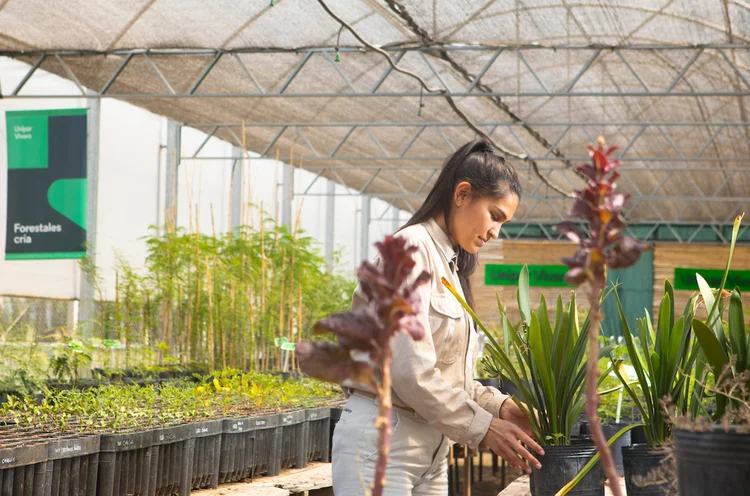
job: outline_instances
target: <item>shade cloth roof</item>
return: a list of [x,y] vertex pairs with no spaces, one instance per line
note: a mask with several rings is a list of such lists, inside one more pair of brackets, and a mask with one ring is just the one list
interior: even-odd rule
[[[569,166],[586,156],[583,146],[601,134],[626,150],[622,189],[636,197],[629,214],[630,220],[723,224],[747,207],[750,190],[750,143],[747,108],[750,91],[750,3],[738,0],[562,0],[435,0],[431,1],[325,0],[331,9],[373,45],[386,48],[402,67],[419,75],[431,86],[452,92],[461,110],[503,147],[535,157],[546,177],[566,189],[579,183]],[[239,144],[243,121],[247,149],[284,157],[304,155],[302,167],[408,209],[413,209],[436,176],[434,170],[451,150],[474,135],[443,98],[423,92],[421,115],[419,82],[389,70],[384,57],[367,49],[313,0],[222,0],[6,0],[0,3],[0,51],[107,95],[122,98],[174,120],[196,126]],[[523,202],[517,218],[540,221],[560,219],[570,203],[540,183],[523,161],[515,161],[531,201]],[[4,97],[12,97],[12,89],[3,88]]]

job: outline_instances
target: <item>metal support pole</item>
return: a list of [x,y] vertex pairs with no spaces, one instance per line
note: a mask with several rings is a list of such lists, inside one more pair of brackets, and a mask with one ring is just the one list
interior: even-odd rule
[[167,154],[166,158],[165,191],[165,224],[177,226],[178,187],[178,172],[181,154],[181,126],[178,122],[168,121],[167,136]]
[[234,158],[232,169],[231,190],[231,223],[230,230],[235,231],[242,223],[242,213],[243,201],[242,194],[243,172],[242,149],[236,146],[232,148],[232,154]]
[[369,260],[369,253],[370,245],[369,238],[370,216],[371,198],[366,195],[362,195],[362,201],[360,229],[361,229],[360,240],[360,261],[365,260]]
[[282,213],[282,224],[288,228],[291,233],[292,227],[292,211],[293,189],[293,168],[287,163],[282,164],[283,170],[282,193],[282,203],[281,207]]
[[[96,267],[97,210],[98,200],[99,141],[101,100],[96,98],[87,98],[87,166],[86,249],[86,255],[92,267]],[[80,280],[80,308],[78,321],[81,325],[81,330],[85,336],[91,337],[93,333],[93,320],[95,312],[96,281],[82,273]]]
[[401,227],[400,210],[394,206],[390,208],[392,208],[393,214],[392,212],[393,218],[392,233],[395,234],[400,228]]
[[325,237],[324,243],[325,257],[329,271],[333,271],[334,234],[335,210],[335,190],[336,184],[332,181],[328,181],[327,184]]

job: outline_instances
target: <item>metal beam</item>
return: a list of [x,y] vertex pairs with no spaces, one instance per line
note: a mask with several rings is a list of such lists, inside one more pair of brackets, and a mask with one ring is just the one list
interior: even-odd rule
[[[87,167],[86,244],[86,255],[92,266],[96,266],[96,255],[98,230],[97,221],[98,199],[99,146],[101,101],[93,98],[87,100]],[[89,338],[93,336],[95,309],[95,299],[96,285],[95,281],[91,280],[81,270],[80,279],[80,301],[79,320],[83,334]]]
[[288,228],[291,233],[293,228],[292,221],[292,205],[294,193],[293,188],[294,169],[287,163],[282,163],[283,174],[282,191],[282,203],[281,207],[282,217],[282,224]]
[[244,176],[242,155],[243,150],[236,146],[232,148],[232,153],[235,159],[232,166],[231,191],[231,223],[230,228],[233,232],[242,225],[243,193],[243,176]]
[[[369,237],[369,233],[371,210],[371,198],[366,195],[361,195],[361,205],[360,230],[361,228],[360,237],[360,262],[363,260],[369,260],[369,252],[370,246]],[[359,263],[355,264],[359,266]]]
[[169,120],[167,126],[166,172],[165,177],[165,224],[175,226],[177,225],[178,199],[178,177],[179,165],[181,161],[181,124]]
[[336,186],[334,182],[328,180],[327,185],[326,210],[325,233],[324,245],[325,257],[329,271],[334,270],[333,263],[335,224],[335,192]]
[[[390,65],[372,87],[357,88],[356,82],[348,79],[334,62],[333,66],[343,80],[343,86],[334,85],[315,91],[289,92],[292,81],[305,78],[305,73],[315,71],[307,67],[311,58],[322,58],[330,61],[330,55],[337,51],[352,57],[373,57],[358,47],[330,47],[289,50],[267,48],[259,49],[213,50],[207,49],[79,51],[64,50],[2,51],[0,55],[26,60],[38,58],[22,80],[24,84],[47,58],[57,58],[62,69],[59,73],[82,86],[93,81],[82,80],[76,73],[75,67],[90,67],[89,61],[99,63],[105,55],[121,57],[123,62],[110,70],[112,74],[98,74],[107,82],[101,91],[91,94],[92,99],[105,96],[123,99],[210,98],[349,98],[415,97],[431,98],[449,95],[456,97],[505,97],[522,98],[555,97],[575,98],[586,97],[699,97],[750,96],[750,87],[744,77],[745,86],[731,88],[721,81],[717,81],[716,87],[686,91],[677,91],[678,84],[686,78],[698,59],[704,60],[711,58],[737,74],[743,75],[742,69],[724,51],[730,50],[750,52],[750,45],[717,45],[699,46],[646,45],[642,46],[586,46],[564,45],[551,47],[537,46],[463,46],[441,45],[384,48],[395,55],[397,63],[408,52],[417,52],[427,63],[414,69],[424,79],[436,78],[443,82],[442,73],[448,70],[438,53],[464,52],[487,53],[489,60],[477,76],[462,84],[456,91],[420,92],[417,84],[407,91],[389,91],[387,81],[392,71]],[[480,79],[492,68],[501,52],[513,52],[540,84],[541,88],[512,91],[481,91]],[[568,51],[587,52],[591,55],[577,73],[559,82],[559,89],[550,89],[543,84],[542,71],[531,66],[524,54],[539,50],[558,53]],[[600,54],[608,50],[615,52],[622,66],[642,85],[638,90],[622,90],[618,87],[574,89],[585,74],[591,73],[603,64]],[[111,91],[113,84],[133,56],[142,56],[147,59],[165,84],[166,91],[155,92],[132,90],[120,93]],[[300,58],[282,83],[275,89],[262,89],[248,69],[248,65],[254,66],[254,58],[266,57],[270,53],[296,53]],[[636,69],[628,60],[644,51],[657,52],[664,58],[671,58],[677,74],[667,87],[657,91],[646,86]],[[157,56],[168,65],[170,57],[182,63],[187,55],[201,58],[212,57],[197,78],[178,86],[187,89],[175,93],[149,56]],[[221,93],[200,92],[201,84],[217,66],[221,56],[231,56],[239,62],[235,67],[238,74],[250,83],[245,91]],[[22,84],[16,90],[2,95],[5,98],[80,98],[80,93],[20,95]],[[701,77],[713,78],[722,76],[702,73]],[[230,66],[224,65],[222,70],[230,70]],[[685,61],[685,52],[690,55]]]

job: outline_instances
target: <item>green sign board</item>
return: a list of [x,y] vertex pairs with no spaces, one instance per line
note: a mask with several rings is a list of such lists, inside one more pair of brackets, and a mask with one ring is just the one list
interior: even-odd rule
[[85,256],[86,229],[87,151],[87,122],[86,109],[64,109],[66,110],[6,111],[6,129],[8,164],[8,181],[6,242],[5,259],[10,260],[70,258],[80,258]]
[[[696,277],[696,273],[700,274],[712,288],[716,288],[720,287],[724,271],[720,269],[677,268],[674,268],[674,288],[680,290],[691,290],[695,291],[699,290]],[[738,286],[742,292],[750,290],[750,270],[730,270],[726,279],[725,289],[732,290]]]
[[[554,265],[528,265],[530,286],[535,287],[570,287],[564,280],[564,277],[568,270],[566,266],[559,264]],[[485,267],[485,285],[506,286],[517,286],[518,282],[518,278],[524,265],[506,264],[487,264]]]

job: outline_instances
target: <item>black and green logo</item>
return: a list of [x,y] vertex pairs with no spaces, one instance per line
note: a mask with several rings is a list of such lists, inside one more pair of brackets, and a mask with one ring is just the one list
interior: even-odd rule
[[64,109],[66,110],[6,111],[8,162],[8,198],[6,240],[6,260],[73,258],[85,257],[86,228],[87,152],[87,126],[86,109]]

